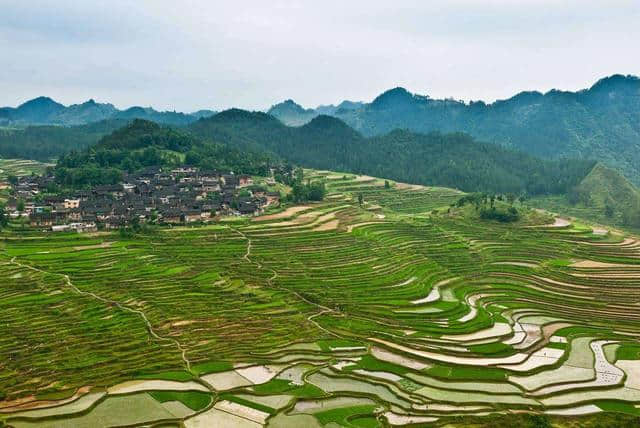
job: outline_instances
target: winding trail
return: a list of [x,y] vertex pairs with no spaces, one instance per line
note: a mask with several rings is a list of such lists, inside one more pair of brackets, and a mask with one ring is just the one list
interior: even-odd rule
[[186,350],[176,339],[168,337],[164,337],[156,333],[146,315],[142,311],[128,307],[117,301],[105,298],[92,292],[81,290],[72,282],[67,274],[48,272],[30,265],[21,263],[16,260],[15,256],[9,261],[13,264],[19,267],[40,273],[46,275],[53,275],[62,277],[68,287],[78,294],[91,297],[104,303],[114,305],[123,310],[137,315],[143,320],[150,335],[160,341],[166,341],[174,343],[181,353],[181,357],[188,371],[191,372],[191,364],[189,360],[186,356]]
[[[281,286],[275,285],[273,281],[279,276],[276,270],[268,267],[264,269],[271,272],[272,276],[267,279],[267,283],[270,287],[293,294],[295,296],[306,303],[321,310],[307,317],[307,321],[311,323],[319,329],[332,336],[339,338],[343,338],[343,337],[323,327],[312,318],[314,318],[326,313],[332,313],[342,315],[337,311],[321,304],[313,302],[303,296],[296,291]],[[238,229],[233,227],[229,228],[238,234],[247,241],[247,250],[243,257],[248,262],[255,265],[259,269],[263,269],[263,267],[258,261],[251,260],[252,239]]]

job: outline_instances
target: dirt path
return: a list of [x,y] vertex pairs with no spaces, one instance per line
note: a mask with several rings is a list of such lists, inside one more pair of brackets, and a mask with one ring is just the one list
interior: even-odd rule
[[[267,279],[267,284],[272,287],[292,294],[306,303],[319,309],[320,311],[307,317],[307,320],[319,329],[332,336],[342,338],[342,336],[328,330],[323,327],[313,319],[325,313],[339,313],[333,309],[309,300],[294,290],[275,285],[273,281],[278,278],[278,272],[271,268],[264,268],[272,273],[272,276]],[[238,229],[231,227],[229,227],[247,241],[247,249],[243,257],[248,262],[255,265],[258,269],[262,269],[263,267],[260,263],[251,259],[252,240],[244,233]]]
[[354,224],[347,226],[347,233],[350,233],[355,228],[362,226],[374,224],[384,224],[384,222],[378,221],[370,221],[366,222],[363,222]]
[[181,357],[188,371],[191,371],[191,364],[186,355],[186,350],[176,339],[160,336],[153,328],[146,315],[142,311],[128,307],[117,301],[105,298],[94,293],[81,290],[72,282],[67,274],[55,273],[48,272],[38,268],[18,262],[14,256],[10,262],[15,265],[22,268],[27,269],[44,274],[54,275],[62,277],[68,287],[78,294],[91,297],[106,304],[114,305],[123,310],[138,315],[143,320],[150,335],[156,339],[162,341],[168,341],[174,343],[181,353]]

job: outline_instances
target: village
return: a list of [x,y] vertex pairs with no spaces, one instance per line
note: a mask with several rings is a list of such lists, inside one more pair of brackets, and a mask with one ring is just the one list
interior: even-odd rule
[[266,178],[264,184],[255,184],[250,175],[236,175],[231,171],[203,170],[193,167],[183,167],[165,170],[159,167],[150,167],[139,172],[125,176],[121,184],[98,186],[86,190],[74,191],[64,195],[51,193],[46,190],[55,185],[55,179],[52,175],[18,177],[11,187],[11,198],[7,201],[6,210],[11,218],[30,223],[31,227],[43,230],[58,232],[66,231],[91,232],[104,229],[113,230],[146,223],[173,225],[191,223],[203,223],[213,221],[223,216],[255,216],[263,213],[266,208],[280,203],[281,193],[267,190],[276,184],[274,178]]

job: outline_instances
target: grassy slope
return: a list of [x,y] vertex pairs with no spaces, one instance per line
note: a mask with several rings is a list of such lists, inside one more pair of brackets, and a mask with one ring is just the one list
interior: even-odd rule
[[[571,205],[567,196],[549,196],[533,198],[530,203],[535,206],[563,214],[582,218],[607,225],[624,226],[624,213],[630,210],[640,210],[640,191],[630,182],[618,172],[599,163],[592,170],[577,187],[576,191],[584,195],[588,195],[587,199]],[[614,207],[614,213],[612,217],[608,217],[605,213],[605,205],[607,201]]]

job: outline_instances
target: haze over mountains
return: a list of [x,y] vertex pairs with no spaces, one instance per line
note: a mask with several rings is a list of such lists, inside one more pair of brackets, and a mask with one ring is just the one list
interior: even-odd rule
[[9,107],[0,108],[0,126],[54,125],[72,126],[113,119],[146,119],[161,123],[175,125],[185,125],[202,117],[206,117],[216,113],[212,110],[202,110],[189,114],[177,112],[160,112],[150,107],[145,108],[136,106],[121,110],[108,103],[98,103],[91,99],[81,104],[65,106],[47,97],[42,96],[26,102],[15,108]]

